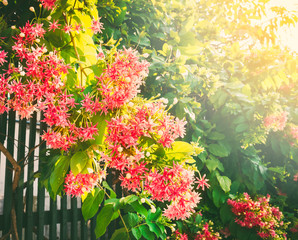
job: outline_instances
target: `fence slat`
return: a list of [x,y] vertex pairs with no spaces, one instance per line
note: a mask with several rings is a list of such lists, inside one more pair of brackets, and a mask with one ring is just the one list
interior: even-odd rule
[[78,219],[77,198],[72,198],[71,201],[72,216],[71,227],[71,239],[74,240],[78,239]]
[[91,220],[91,224],[90,222],[91,228],[91,240],[96,240],[95,230],[96,226],[96,221],[97,213]]
[[67,224],[67,197],[65,194],[61,200],[61,216],[60,221],[61,219],[61,226],[60,224],[61,228],[60,226],[61,235],[60,239],[62,240],[63,239],[68,239],[67,229],[68,231]]
[[[11,224],[11,218],[10,213],[11,215],[12,199],[12,167],[11,163],[7,160],[6,163],[5,176],[5,180],[4,207],[3,211],[4,219],[4,228],[3,235],[4,235],[9,232]],[[7,148],[8,150],[11,154],[13,157],[14,149],[15,127],[15,120],[16,114],[14,111],[10,111],[9,114],[8,127]]]
[[[38,216],[37,235],[37,239],[43,239],[44,235],[44,221],[45,216],[44,212],[45,206],[45,190],[41,181],[41,179],[38,179],[38,189],[37,210]],[[42,139],[40,138],[39,140],[41,145],[40,146],[39,151],[39,155],[41,155],[41,152],[45,150],[46,148],[46,144],[44,141],[42,144]],[[46,123],[42,122],[40,124],[40,134],[42,134],[47,128]],[[42,164],[40,160],[39,159],[38,169],[40,170],[42,166]],[[41,120],[45,119],[44,118],[42,113],[41,116]]]
[[55,201],[52,199],[50,199],[50,239],[56,239],[57,237],[57,201]]
[[23,220],[24,208],[23,196],[24,178],[24,173],[23,169],[24,165],[24,161],[26,145],[26,128],[27,124],[26,119],[24,119],[19,122],[19,124],[18,143],[17,148],[17,159],[18,163],[22,169],[20,176],[19,181],[18,187],[16,191],[16,208],[17,226],[19,239],[22,239]]
[[36,119],[37,115],[36,112],[35,112],[30,120],[29,147],[29,153],[27,171],[27,178],[26,199],[26,216],[27,214],[25,233],[25,239],[28,240],[32,240],[33,238],[33,199],[34,201],[33,196],[34,166],[34,149],[31,153],[31,149],[35,148],[36,142]]
[[[0,116],[0,141],[3,145],[6,138],[7,126],[7,114],[6,112],[1,115]],[[0,230],[2,231],[4,228],[4,215],[0,215]],[[1,193],[4,193],[4,187],[2,191],[2,189],[0,189]],[[1,173],[6,171],[4,170],[0,168]],[[1,165],[1,153],[0,155],[0,167]]]
[[81,240],[87,240],[88,238],[88,234],[87,223],[86,223],[82,214],[81,212]]

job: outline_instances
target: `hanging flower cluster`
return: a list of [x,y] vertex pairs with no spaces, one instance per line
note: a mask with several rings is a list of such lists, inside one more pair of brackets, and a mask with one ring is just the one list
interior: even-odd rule
[[[162,100],[158,100],[139,105],[133,101],[126,105],[125,113],[118,117],[112,118],[108,123],[106,141],[108,144],[108,150],[100,156],[107,162],[109,167],[117,169],[121,172],[120,177],[121,185],[129,190],[136,192],[144,191],[154,200],[170,203],[164,213],[164,215],[171,219],[184,219],[190,216],[194,211],[194,207],[199,203],[200,199],[199,194],[191,190],[194,182],[194,171],[183,165],[171,162],[171,164],[162,168],[157,164],[159,155],[155,153],[157,149],[170,148],[177,137],[183,137],[185,133],[184,126],[186,122],[170,115],[166,111],[166,106]],[[144,140],[150,139],[151,145]]]
[[201,240],[217,240],[221,239],[220,235],[219,233],[214,231],[211,225],[213,225],[213,222],[209,221],[209,223],[206,222],[202,227],[203,228],[199,231],[191,238],[185,233],[183,234],[176,230],[174,234],[175,236],[175,240],[186,240],[190,239]]
[[270,196],[265,197],[261,197],[256,201],[252,200],[250,196],[246,193],[244,193],[243,196],[235,200],[228,199],[227,203],[232,207],[232,212],[237,216],[235,220],[240,226],[250,228],[255,228],[259,236],[264,239],[286,239],[286,234],[283,228],[286,228],[286,224],[284,224],[283,220],[283,215],[278,207],[273,207],[269,205]]
[[149,64],[146,60],[140,61],[137,56],[137,52],[131,49],[132,48],[127,49],[123,48],[125,49],[120,51],[115,54],[115,59],[112,63],[107,65],[107,67],[104,72],[101,76],[97,78],[98,82],[99,89],[102,99],[101,104],[101,108],[105,113],[109,110],[113,110],[119,108],[133,98],[140,92],[139,87],[144,83],[144,79],[148,74],[148,70]]
[[211,224],[205,223],[205,225],[204,225],[202,230],[199,232],[198,233],[195,239],[196,240],[216,240],[221,239],[221,238],[218,232],[214,232],[211,226],[209,225]]
[[96,186],[100,179],[99,174],[95,173],[85,174],[78,173],[75,177],[74,174],[70,171],[68,175],[66,176],[65,181],[65,192],[67,195],[74,196],[78,197],[82,195],[86,192],[89,192]]
[[281,131],[285,128],[287,120],[287,117],[288,113],[286,112],[282,112],[278,114],[274,114],[267,116],[264,120],[264,124],[265,128],[269,130],[271,129],[275,132],[277,131]]

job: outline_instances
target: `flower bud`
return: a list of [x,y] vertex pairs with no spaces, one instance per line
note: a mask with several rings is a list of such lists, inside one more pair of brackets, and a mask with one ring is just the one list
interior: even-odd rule
[[156,211],[155,205],[154,207],[152,204],[151,209],[151,213],[155,213]]
[[48,17],[47,17],[48,22],[49,21],[53,18],[49,15]]
[[19,36],[23,38],[24,36],[25,38],[25,34],[24,33],[20,33],[20,35]]
[[35,12],[35,10],[33,6],[32,6],[28,9],[32,12]]
[[148,53],[144,53],[143,56],[144,58],[148,58],[149,56],[149,54]]
[[127,173],[126,176],[127,179],[130,179],[131,178],[131,174],[129,173]]
[[14,25],[10,27],[12,28],[10,29],[16,29],[16,26]]
[[123,147],[119,146],[117,150],[118,150],[119,154],[120,153],[123,151]]
[[6,6],[8,5],[8,1],[7,0],[3,0],[3,5]]
[[142,198],[141,201],[141,203],[145,203],[146,199],[144,198]]

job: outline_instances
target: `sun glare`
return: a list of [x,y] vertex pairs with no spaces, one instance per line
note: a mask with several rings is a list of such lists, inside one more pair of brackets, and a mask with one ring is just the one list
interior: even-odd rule
[[[292,27],[294,26],[288,27],[284,26],[278,30],[278,35],[281,45],[285,46],[298,53],[298,25],[297,23],[295,27]],[[271,6],[282,6],[286,8],[287,10],[292,11],[296,11],[298,17],[298,0],[271,0],[270,3]]]

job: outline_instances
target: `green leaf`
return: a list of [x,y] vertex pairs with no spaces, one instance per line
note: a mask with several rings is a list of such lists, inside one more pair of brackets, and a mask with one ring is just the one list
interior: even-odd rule
[[152,233],[147,225],[141,225],[139,228],[139,229],[144,237],[145,239],[150,240],[154,240],[155,238],[155,237],[154,233]]
[[185,158],[183,157],[190,156],[194,151],[194,149],[192,145],[186,142],[180,141],[174,141],[172,145],[172,149],[166,149],[166,155],[178,159]]
[[211,144],[207,147],[209,151],[209,152],[215,155],[215,156],[222,157],[227,157],[229,155],[229,151],[223,146],[218,144]]
[[211,140],[223,140],[225,137],[225,135],[218,132],[211,132],[211,133],[207,135],[207,138]]
[[149,229],[152,233],[153,231],[157,237],[158,238],[161,234],[161,232],[159,228],[155,223],[151,223],[146,221],[149,227]]
[[136,201],[136,202],[131,203],[130,205],[132,206],[135,211],[142,215],[146,218],[147,216],[147,211],[145,207],[143,205],[139,204],[140,203]]
[[128,223],[130,227],[135,227],[137,224],[139,220],[139,218],[137,214],[135,213],[130,213],[129,211],[128,215],[127,220],[128,218]]
[[249,128],[248,124],[244,123],[237,125],[235,129],[236,132],[238,133],[243,132]]
[[119,210],[120,206],[121,208],[120,203],[120,199],[116,198],[110,198],[106,200],[105,201],[105,205],[109,205],[108,204],[112,205],[115,211]]
[[197,214],[195,218],[195,222],[198,224],[200,224],[202,220],[202,215],[198,214]]
[[222,176],[218,175],[216,176],[219,183],[223,191],[226,193],[230,191],[231,184],[231,180],[226,176]]
[[134,237],[138,240],[142,237],[142,234],[140,230],[138,229],[140,228],[132,228],[132,233]]
[[71,170],[74,175],[75,176],[80,173],[82,172],[82,171],[85,167],[89,159],[89,158],[86,152],[85,152],[79,151],[81,152],[76,152],[72,157],[70,161],[70,166]]
[[216,187],[212,190],[212,198],[215,205],[215,206],[219,208],[220,206],[220,204],[224,203],[226,200],[226,196],[224,192],[220,189],[221,188]]
[[99,189],[100,188],[95,188],[93,192],[88,193],[87,197],[84,201],[82,205],[82,213],[85,220],[86,221],[94,216],[97,212],[102,201],[103,201],[104,195],[104,191]]
[[147,215],[148,220],[153,221],[155,221],[161,216],[162,212],[160,208],[157,208],[155,213],[152,213],[150,209],[150,211],[148,211],[148,217]]
[[120,199],[120,203],[125,205],[128,204],[132,203],[138,200],[139,198],[138,196],[134,195],[129,195],[125,197]]
[[50,185],[55,196],[56,194],[57,196],[58,190],[60,187],[64,182],[64,178],[69,168],[70,161],[68,156],[60,156],[60,157],[56,163],[55,166],[54,170],[51,175],[50,178]]
[[110,222],[114,213],[114,210],[112,205],[107,205],[103,207],[97,217],[96,224],[95,233],[97,238],[98,238],[103,235],[106,231],[106,229]]
[[103,114],[99,114],[98,112],[92,119],[92,123],[97,124],[98,134],[93,137],[95,138],[94,142],[99,145],[103,144],[105,138],[107,123],[108,120],[110,120],[110,116]]
[[129,239],[129,235],[126,230],[125,228],[120,228],[122,229],[118,229],[115,231],[110,239],[111,240],[127,240]]
[[217,168],[221,171],[223,172],[224,171],[224,167],[222,163],[216,158],[212,157],[214,158],[207,159],[206,162],[206,166],[210,172],[211,172],[217,169]]
[[228,223],[232,218],[233,220],[233,214],[231,210],[230,206],[229,206],[226,204],[220,208],[220,217],[222,221],[224,224]]
[[110,198],[116,198],[116,194],[112,188],[110,187],[106,181],[103,181],[102,183],[103,187],[107,188],[110,192]]

